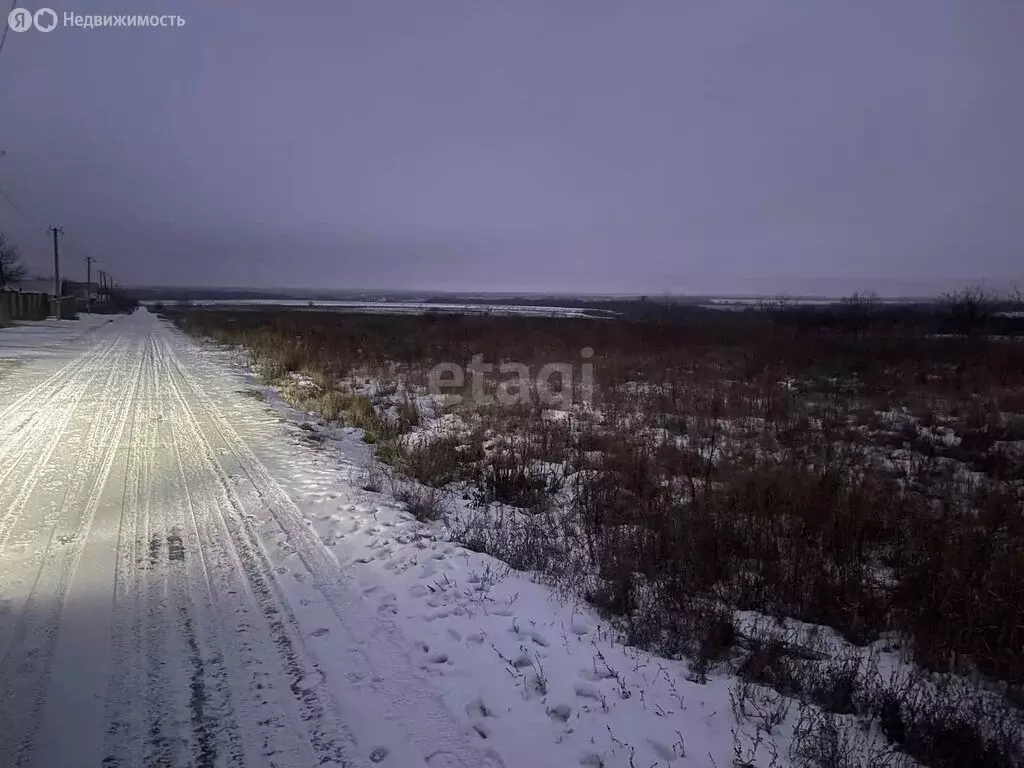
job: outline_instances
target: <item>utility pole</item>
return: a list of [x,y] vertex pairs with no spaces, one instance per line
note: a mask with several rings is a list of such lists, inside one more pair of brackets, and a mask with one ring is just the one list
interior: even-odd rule
[[94,261],[91,256],[86,256],[87,268],[86,297],[87,313],[91,314],[92,295],[91,286],[91,269],[93,261]]
[[62,315],[61,306],[61,297],[62,293],[59,269],[59,235],[63,234],[63,228],[58,226],[54,226],[49,228],[53,235],[54,269],[54,291],[55,303],[54,314],[56,319],[60,320]]

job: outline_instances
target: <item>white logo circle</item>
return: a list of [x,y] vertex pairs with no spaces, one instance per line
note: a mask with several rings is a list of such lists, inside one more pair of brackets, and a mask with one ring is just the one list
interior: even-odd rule
[[51,31],[56,27],[58,22],[56,13],[52,9],[46,8],[40,8],[34,15],[33,20],[36,28],[42,32],[47,32]]
[[16,7],[10,11],[7,21],[8,23],[8,28],[16,32],[22,32],[27,31],[33,27],[33,16],[31,12],[25,9]]

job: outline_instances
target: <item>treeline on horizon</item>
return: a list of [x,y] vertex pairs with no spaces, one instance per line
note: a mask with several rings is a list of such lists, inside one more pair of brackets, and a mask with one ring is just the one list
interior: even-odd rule
[[596,316],[617,316],[624,320],[690,325],[712,323],[719,328],[730,327],[740,332],[769,318],[780,327],[832,329],[838,331],[870,331],[914,335],[934,333],[985,334],[1009,336],[1024,336],[1024,299],[1019,292],[1011,295],[997,295],[975,286],[929,300],[915,299],[881,299],[873,295],[855,295],[825,303],[800,303],[805,299],[782,296],[742,304],[710,306],[717,297],[636,297],[606,298],[559,296],[486,296],[482,294],[415,294],[403,292],[377,293],[306,292],[302,294],[253,290],[152,288],[132,290],[133,298],[144,301],[186,304],[190,301],[243,300],[342,301],[414,302],[443,306],[451,304],[489,304],[497,306],[555,306],[588,310]]

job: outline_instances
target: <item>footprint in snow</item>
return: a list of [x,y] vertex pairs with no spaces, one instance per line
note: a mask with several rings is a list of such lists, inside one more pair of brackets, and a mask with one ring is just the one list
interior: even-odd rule
[[531,629],[525,630],[516,627],[515,622],[510,630],[519,640],[527,639],[531,640],[534,644],[545,648],[549,646],[547,639],[540,632]]
[[649,737],[647,741],[651,748],[660,760],[670,763],[680,757],[674,749],[670,748],[663,743]]
[[582,617],[578,616],[574,616],[572,620],[570,628],[573,633],[579,636],[587,634],[592,630],[588,622]]
[[603,680],[614,678],[616,675],[611,669],[607,668],[595,667],[597,668],[587,668],[582,671],[581,675],[583,678],[592,682],[599,682]]
[[527,636],[537,645],[544,647],[550,646],[547,640],[544,636],[537,632],[532,632]]
[[526,652],[521,652],[513,661],[513,666],[517,669],[525,669],[533,666],[534,662],[532,658]]
[[475,719],[484,718],[495,718],[496,716],[492,709],[486,705],[482,698],[479,697],[472,700],[466,705],[465,710],[470,717]]
[[563,722],[567,722],[571,715],[572,709],[570,705],[566,704],[559,704],[547,708],[547,715],[553,720]]
[[[424,564],[418,577],[419,579],[423,580],[427,579],[435,574],[437,570],[436,567],[432,561],[429,561]],[[511,616],[511,609],[509,614]]]
[[535,669],[529,669],[524,672],[523,679],[523,692],[526,700],[533,700],[547,696],[547,682]]
[[581,682],[577,682],[574,686],[574,691],[578,697],[592,699],[596,701],[604,701],[604,696],[595,686]]
[[323,682],[324,678],[322,673],[318,672],[315,672],[302,678],[296,685],[299,690],[306,691],[310,690]]

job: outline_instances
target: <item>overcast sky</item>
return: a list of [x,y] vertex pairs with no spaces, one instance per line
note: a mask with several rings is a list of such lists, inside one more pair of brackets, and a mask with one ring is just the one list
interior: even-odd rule
[[0,224],[38,272],[51,273],[46,226],[64,225],[67,273],[84,272],[81,259],[89,253],[123,284],[141,284],[620,292],[903,292],[947,282],[1024,280],[1024,4],[1019,0],[664,0],[301,0],[92,0],[75,4],[51,0],[58,13],[176,13],[186,26],[167,29],[73,29],[10,34],[0,59],[0,182],[32,224],[0,197]]

